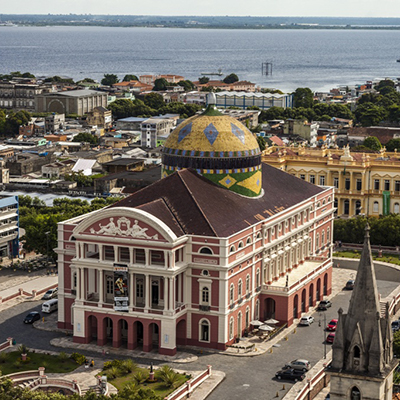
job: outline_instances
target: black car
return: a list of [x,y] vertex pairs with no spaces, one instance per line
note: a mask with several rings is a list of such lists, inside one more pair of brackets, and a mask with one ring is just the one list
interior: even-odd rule
[[40,313],[35,311],[32,311],[26,316],[23,322],[26,324],[31,324],[36,321],[39,320],[40,320]]
[[317,308],[319,310],[327,310],[328,308],[332,306],[332,303],[328,300],[321,300]]
[[353,279],[349,279],[351,280],[348,280],[345,286],[345,289],[348,290],[352,290],[354,289],[355,281]]
[[303,371],[297,370],[290,368],[286,368],[279,371],[275,374],[276,379],[281,380],[291,380],[296,382],[297,381],[301,381],[305,378],[305,374]]

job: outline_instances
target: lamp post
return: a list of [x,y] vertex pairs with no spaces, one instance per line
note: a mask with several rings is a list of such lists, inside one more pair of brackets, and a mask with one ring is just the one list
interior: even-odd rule
[[46,238],[46,264],[48,268],[49,262],[49,237],[50,231],[46,231],[48,232],[45,232]]
[[321,326],[322,319],[322,315],[323,315],[324,325],[323,323],[323,328],[324,350],[324,359],[326,359],[326,353],[327,355],[326,346],[326,314],[319,313],[319,318],[320,316],[319,322],[319,326]]

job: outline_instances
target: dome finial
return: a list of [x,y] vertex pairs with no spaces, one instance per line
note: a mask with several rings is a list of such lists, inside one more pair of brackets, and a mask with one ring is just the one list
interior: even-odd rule
[[216,96],[214,92],[210,92],[209,94],[208,92],[207,99],[207,104],[210,105],[216,105]]

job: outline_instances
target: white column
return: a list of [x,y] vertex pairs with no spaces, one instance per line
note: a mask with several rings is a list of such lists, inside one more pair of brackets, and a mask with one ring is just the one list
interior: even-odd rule
[[118,250],[118,246],[116,245],[113,246],[114,250],[114,262],[117,263],[118,263],[119,257]]
[[171,251],[170,254],[170,267],[173,268],[175,267],[175,260],[176,258],[175,251]]
[[135,290],[134,283],[134,275],[131,271],[129,274],[129,285],[128,289],[129,295],[129,306],[132,307],[134,306],[134,294]]
[[166,311],[168,307],[168,278],[166,277],[164,277],[164,311]]
[[81,258],[84,258],[84,243],[79,243],[79,256],[77,257]]
[[103,246],[102,244],[98,244],[99,252],[99,261],[103,261]]
[[169,309],[170,311],[174,310],[174,292],[173,288],[174,284],[174,278],[168,278],[169,280]]
[[81,294],[80,298],[83,299],[85,299],[85,285],[84,272],[84,268],[80,268],[81,276],[80,282],[81,284]]
[[78,267],[75,269],[76,273],[77,284],[76,291],[76,296],[77,300],[81,299],[81,281],[80,268]]
[[145,265],[148,266],[150,265],[150,253],[149,249],[145,249]]
[[101,269],[99,270],[98,271],[98,278],[99,296],[99,304],[103,304],[104,300],[104,279],[103,270]]
[[182,302],[182,287],[181,283],[182,279],[182,275],[180,273],[178,276],[178,283],[177,281],[178,289],[178,302]]
[[133,264],[134,260],[133,251],[135,250],[131,247],[129,247],[130,260],[130,264]]
[[169,267],[171,262],[171,258],[169,256],[170,251],[169,253],[167,250],[164,250],[164,266],[167,270]]
[[145,277],[145,294],[144,292],[145,298],[145,309],[149,309],[150,307],[149,308],[150,301],[149,303],[150,288],[149,281],[150,283],[149,275],[146,274]]

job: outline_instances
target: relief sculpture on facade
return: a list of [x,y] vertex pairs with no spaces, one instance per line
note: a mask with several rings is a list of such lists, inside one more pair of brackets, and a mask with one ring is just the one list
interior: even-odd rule
[[134,223],[131,227],[131,220],[125,217],[118,218],[116,225],[113,217],[111,217],[108,224],[106,225],[99,224],[100,229],[97,231],[93,228],[89,229],[92,234],[104,234],[114,236],[129,236],[134,238],[147,239],[151,239],[158,240],[158,235],[149,236],[146,232],[149,228],[143,228],[139,226],[138,220],[134,220]]

